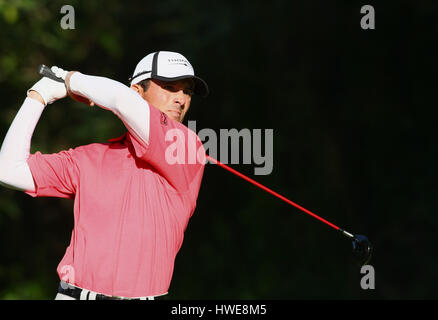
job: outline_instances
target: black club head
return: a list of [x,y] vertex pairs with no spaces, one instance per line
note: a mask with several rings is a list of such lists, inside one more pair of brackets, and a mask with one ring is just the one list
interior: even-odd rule
[[366,264],[370,261],[373,249],[371,244],[369,240],[366,236],[362,235],[354,235],[353,242],[353,252],[355,255],[361,266]]

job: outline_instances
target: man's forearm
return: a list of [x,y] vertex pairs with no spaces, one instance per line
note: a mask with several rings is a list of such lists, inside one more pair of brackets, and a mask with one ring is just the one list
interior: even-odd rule
[[93,102],[97,105],[105,109],[110,110],[120,118],[130,132],[139,140],[147,144],[149,141],[149,107],[146,101],[143,99],[133,90],[121,83],[108,78],[86,75],[76,72],[65,78],[68,82],[67,86],[72,93],[82,96]]
[[0,182],[5,186],[19,190],[34,191],[35,187],[32,175],[27,164],[27,160],[30,154],[30,149],[31,139],[36,126],[45,107],[31,91],[15,117],[7,133],[2,145],[0,152]]

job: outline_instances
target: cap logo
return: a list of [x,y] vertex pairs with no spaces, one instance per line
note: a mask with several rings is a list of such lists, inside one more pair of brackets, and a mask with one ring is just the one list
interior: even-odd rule
[[167,59],[170,65],[171,64],[181,64],[186,66],[190,66],[189,65],[188,61],[184,59],[174,58],[169,58]]

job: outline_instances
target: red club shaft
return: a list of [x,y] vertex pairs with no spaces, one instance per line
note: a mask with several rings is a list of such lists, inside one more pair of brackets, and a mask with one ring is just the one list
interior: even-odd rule
[[335,229],[341,231],[345,231],[328,221],[320,217],[312,212],[281,195],[267,187],[263,185],[241,173],[224,164],[206,154],[207,159],[214,164],[216,164],[223,168],[240,177],[256,186],[269,193],[304,212],[326,224]]

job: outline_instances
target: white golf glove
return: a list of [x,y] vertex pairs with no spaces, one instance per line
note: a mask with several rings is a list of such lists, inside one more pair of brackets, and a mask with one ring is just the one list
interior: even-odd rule
[[[28,92],[33,90],[39,93],[44,101],[46,105],[51,104],[57,100],[63,98],[67,96],[67,92],[65,84],[61,82],[55,81],[46,77],[43,77],[28,90]],[[69,71],[64,71],[63,69],[54,66],[50,69],[56,74],[56,76],[61,78],[65,81],[65,77]]]
[[64,81],[66,76],[68,72],[69,71],[66,71],[56,66],[52,66],[51,69],[55,74],[58,77],[63,79]]

